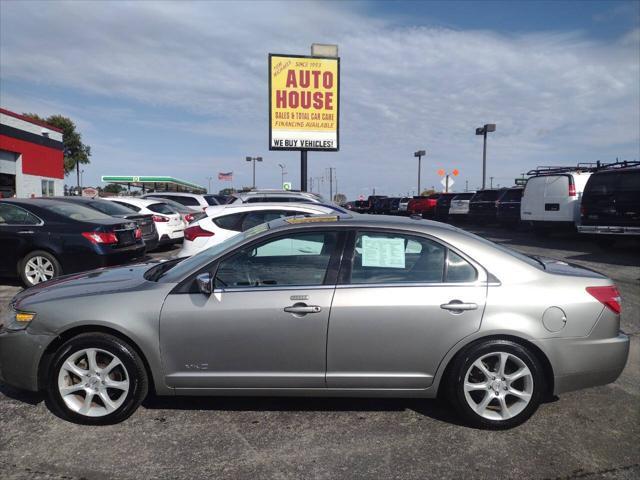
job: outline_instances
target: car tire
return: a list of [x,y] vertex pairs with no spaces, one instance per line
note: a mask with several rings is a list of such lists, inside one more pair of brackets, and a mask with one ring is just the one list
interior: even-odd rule
[[56,278],[62,274],[62,268],[58,260],[51,253],[41,250],[36,250],[27,254],[18,264],[18,271],[20,278],[24,285],[28,287]]
[[534,414],[542,400],[547,387],[540,360],[525,347],[512,341],[495,339],[474,343],[456,356],[453,362],[447,382],[448,397],[461,418],[470,426],[483,429],[497,430],[513,428],[523,423]]
[[87,425],[106,425],[118,423],[126,419],[137,409],[148,393],[149,383],[144,363],[134,348],[126,342],[114,336],[97,332],[77,335],[60,346],[53,356],[48,373],[46,393],[48,405],[54,414],[70,422]]

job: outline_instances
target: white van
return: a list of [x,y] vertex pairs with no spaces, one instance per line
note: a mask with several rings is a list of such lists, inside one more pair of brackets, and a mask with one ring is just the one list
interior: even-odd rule
[[553,169],[561,173],[547,173],[543,171],[530,177],[527,182],[522,197],[520,215],[522,221],[530,223],[536,231],[541,231],[565,228],[576,229],[580,221],[580,202],[586,183],[592,173],[589,171]]

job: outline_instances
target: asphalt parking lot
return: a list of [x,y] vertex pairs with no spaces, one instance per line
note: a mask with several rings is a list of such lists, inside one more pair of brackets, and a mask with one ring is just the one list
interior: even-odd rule
[[[437,401],[388,399],[222,398],[151,398],[124,424],[106,427],[84,427],[63,422],[48,411],[41,396],[17,391],[0,384],[0,479],[54,479],[249,478],[459,478],[640,479],[640,259],[637,244],[601,249],[587,240],[573,236],[560,236],[541,239],[527,233],[494,228],[469,228],[476,233],[528,253],[560,258],[597,270],[613,278],[621,291],[623,308],[622,327],[632,338],[630,359],[621,377],[613,384],[567,394],[542,406],[529,422],[513,430],[501,432],[481,431],[461,426],[447,406]],[[6,308],[7,302],[19,289],[16,283],[0,281],[0,308]],[[153,256],[170,256],[175,252],[169,250]]]

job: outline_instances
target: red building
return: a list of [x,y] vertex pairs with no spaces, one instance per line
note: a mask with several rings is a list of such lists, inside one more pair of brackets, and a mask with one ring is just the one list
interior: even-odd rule
[[62,131],[45,123],[33,120],[16,113],[0,108],[0,197],[19,197],[64,195],[64,169]]

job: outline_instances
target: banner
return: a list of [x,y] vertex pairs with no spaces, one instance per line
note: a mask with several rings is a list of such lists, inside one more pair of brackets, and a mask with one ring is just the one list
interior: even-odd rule
[[269,150],[288,150],[339,151],[339,58],[313,57],[269,54]]

